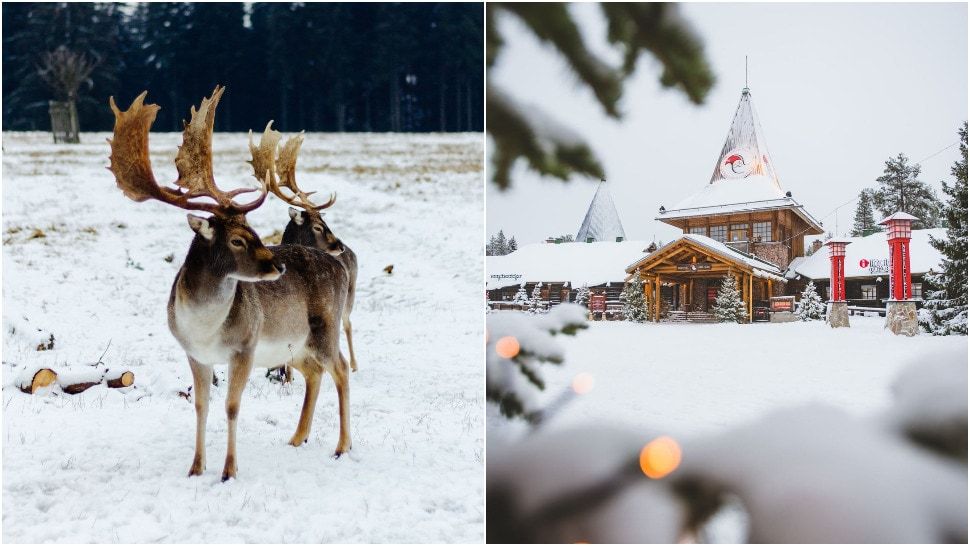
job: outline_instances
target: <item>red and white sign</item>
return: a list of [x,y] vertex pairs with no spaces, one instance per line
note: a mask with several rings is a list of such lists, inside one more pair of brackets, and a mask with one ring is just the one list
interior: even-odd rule
[[859,266],[864,269],[868,267],[869,265],[869,261],[866,259],[864,258],[859,261]]

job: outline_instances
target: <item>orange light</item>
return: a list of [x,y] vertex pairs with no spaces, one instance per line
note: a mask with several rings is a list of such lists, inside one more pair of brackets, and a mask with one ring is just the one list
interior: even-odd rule
[[651,441],[644,446],[640,453],[639,461],[641,469],[646,476],[653,479],[663,478],[675,470],[680,465],[682,453],[679,444],[669,436],[661,436]]
[[498,355],[507,359],[511,359],[518,355],[520,351],[520,345],[516,338],[512,336],[506,336],[501,338],[496,342],[495,349]]
[[573,379],[571,385],[572,388],[575,393],[581,395],[585,394],[591,391],[594,385],[594,379],[591,373],[583,372],[576,375]]

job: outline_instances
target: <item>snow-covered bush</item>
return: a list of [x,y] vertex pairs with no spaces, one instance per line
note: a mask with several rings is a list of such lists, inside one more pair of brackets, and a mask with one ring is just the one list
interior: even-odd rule
[[554,336],[561,335],[574,335],[577,331],[586,327],[586,309],[578,305],[565,303],[557,306],[548,313],[536,316],[511,312],[493,313],[487,319],[488,344],[486,350],[486,394],[489,402],[497,404],[502,415],[509,418],[520,417],[532,423],[541,418],[541,408],[537,402],[538,391],[544,390],[545,386],[541,368],[543,364],[562,364],[564,357],[564,352]]
[[577,291],[576,296],[575,303],[584,307],[588,307],[590,295],[590,290],[585,282]]
[[619,297],[620,301],[623,305],[624,318],[629,321],[644,323],[649,317],[649,311],[643,290],[643,283],[638,274],[636,272],[630,282],[626,283]]
[[795,314],[801,321],[820,320],[824,319],[825,309],[825,304],[822,300],[821,296],[819,295],[813,282],[809,281],[801,294],[799,303],[795,312]]
[[713,312],[716,318],[721,322],[735,322],[740,323],[745,321],[747,317],[747,311],[745,306],[741,299],[735,278],[730,275],[726,275],[721,282],[713,307]]

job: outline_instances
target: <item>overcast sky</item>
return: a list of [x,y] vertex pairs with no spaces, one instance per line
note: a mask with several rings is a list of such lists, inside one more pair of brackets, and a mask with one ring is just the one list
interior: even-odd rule
[[[704,41],[717,81],[703,106],[694,106],[679,92],[660,88],[657,62],[646,55],[625,88],[622,122],[607,118],[590,93],[579,86],[561,59],[515,20],[504,17],[500,27],[508,43],[488,79],[522,102],[536,105],[584,137],[602,161],[628,239],[669,241],[680,231],[653,220],[660,205],[671,206],[708,183],[745,83],[744,58],[749,55],[749,86],[781,184],[829,230],[850,231],[855,203],[833,210],[876,182],[886,159],[902,151],[916,162],[959,140],[956,131],[968,115],[967,4],[683,4],[682,11]],[[500,192],[488,181],[487,220],[489,234],[502,229],[521,243],[537,242],[551,235],[576,233],[595,190],[595,181],[574,177],[569,184],[537,176],[519,164],[511,191]],[[591,49],[615,63],[620,57],[605,44],[605,24],[596,5],[571,6]],[[923,162],[922,178],[939,192],[941,180],[951,181],[950,167],[960,154],[957,145]]]

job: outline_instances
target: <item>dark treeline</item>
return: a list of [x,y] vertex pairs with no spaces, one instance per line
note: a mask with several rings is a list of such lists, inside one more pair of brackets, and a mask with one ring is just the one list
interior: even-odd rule
[[483,5],[461,4],[221,3],[3,3],[3,130],[47,130],[50,126],[47,104],[55,96],[36,72],[42,54],[64,46],[98,63],[77,104],[82,131],[109,130],[114,122],[106,102],[112,94],[123,107],[142,90],[149,90],[149,100],[162,106],[154,129],[178,132],[191,104],[195,104],[218,83],[228,86],[219,110],[216,129],[223,131],[261,130],[267,120],[276,119],[275,128],[285,131],[483,131]]

